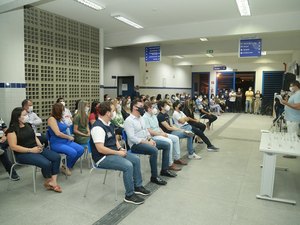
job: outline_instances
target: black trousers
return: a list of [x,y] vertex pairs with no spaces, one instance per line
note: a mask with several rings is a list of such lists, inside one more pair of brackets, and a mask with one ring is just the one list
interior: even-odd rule
[[5,169],[9,174],[10,172],[10,170],[12,166],[12,162],[10,161],[8,157],[7,150],[8,144],[6,140],[4,143],[0,143],[0,148],[4,150],[4,152],[1,156],[0,154],[0,160],[2,163]]

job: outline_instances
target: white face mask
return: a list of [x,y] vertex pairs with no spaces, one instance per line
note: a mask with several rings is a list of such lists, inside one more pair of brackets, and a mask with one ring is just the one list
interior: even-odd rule
[[20,121],[23,123],[27,123],[29,119],[29,116],[27,115],[26,115],[22,117],[21,115]]
[[164,110],[168,112],[170,110],[170,106],[168,105],[167,106],[166,105],[164,109],[166,109]]
[[127,108],[130,108],[130,103],[128,103],[127,106]]
[[156,115],[158,111],[157,112],[157,108],[153,108],[152,110],[152,114],[155,115]]
[[33,112],[33,106],[29,106],[28,110],[29,114],[31,112]]
[[61,102],[60,102],[65,108],[65,102],[63,101]]
[[86,107],[85,110],[86,114],[88,114],[90,109],[88,108],[90,107]]
[[116,115],[116,111],[113,111],[111,117],[111,119],[115,119]]

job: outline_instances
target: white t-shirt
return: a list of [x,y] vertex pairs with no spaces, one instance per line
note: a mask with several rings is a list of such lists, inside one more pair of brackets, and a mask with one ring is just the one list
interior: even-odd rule
[[174,111],[173,116],[173,118],[175,126],[179,127],[180,128],[183,126],[188,124],[187,122],[183,123],[181,123],[178,121],[182,118],[185,118],[186,116],[181,110],[180,112]]
[[[105,139],[105,135],[106,135],[104,130],[103,128],[99,126],[96,126],[91,129],[91,135],[93,140],[95,144],[98,143],[103,143],[104,145]],[[101,120],[103,124],[107,125],[108,126],[110,125],[110,121],[108,124],[100,118],[98,119]]]

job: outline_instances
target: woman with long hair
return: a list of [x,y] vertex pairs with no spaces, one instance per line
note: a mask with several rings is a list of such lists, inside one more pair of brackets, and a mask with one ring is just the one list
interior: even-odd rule
[[15,152],[17,162],[24,164],[33,165],[40,167],[43,175],[45,179],[44,185],[46,189],[55,191],[56,192],[62,192],[61,187],[57,183],[57,175],[59,171],[60,161],[60,155],[52,151],[47,148],[44,149],[42,145],[29,124],[25,122],[27,119],[27,112],[20,107],[17,107],[12,111],[10,124],[8,130],[6,131],[9,145],[11,149]]
[[74,132],[75,142],[81,144],[87,144],[90,138],[90,131],[88,121],[88,114],[89,110],[88,103],[89,102],[81,100],[78,104],[78,111],[74,118]]
[[70,170],[81,156],[84,152],[84,148],[80,145],[74,142],[74,137],[67,134],[67,125],[62,121],[64,106],[60,103],[55,103],[52,108],[51,115],[48,120],[48,130],[47,132],[49,137],[51,150],[60,153],[67,155],[67,166],[63,165],[61,169],[63,173],[68,176],[72,175]]

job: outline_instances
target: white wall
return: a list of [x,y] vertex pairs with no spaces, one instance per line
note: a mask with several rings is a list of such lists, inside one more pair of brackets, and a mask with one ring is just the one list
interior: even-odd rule
[[[25,66],[24,55],[24,16],[23,9],[22,9],[0,14],[0,29],[1,33],[0,35],[1,39],[0,44],[0,83],[25,83],[25,71],[24,64]],[[10,116],[12,109],[18,106],[21,106],[21,101],[25,99],[25,88],[0,88],[0,106],[0,115],[8,125],[10,118]]]

